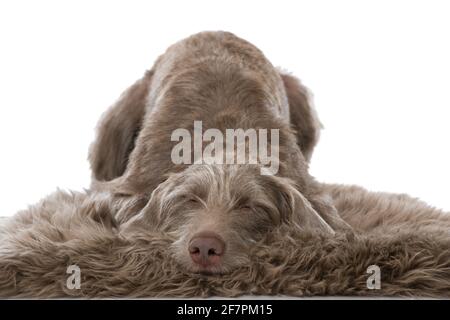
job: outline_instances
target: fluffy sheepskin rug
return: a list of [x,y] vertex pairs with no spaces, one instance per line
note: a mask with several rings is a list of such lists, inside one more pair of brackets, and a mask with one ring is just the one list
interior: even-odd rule
[[[215,296],[232,297],[251,294],[256,295],[324,296],[329,295],[450,297],[450,215],[429,207],[417,200],[401,195],[375,194],[356,187],[328,186],[340,213],[358,231],[354,234],[342,234],[331,238],[311,233],[277,230],[255,246],[250,254],[252,263],[225,275],[213,276],[185,273],[173,260],[167,248],[173,240],[162,234],[123,234],[100,219],[103,207],[91,193],[70,193],[58,191],[36,205],[8,220],[0,229],[0,297],[7,297],[160,297],[200,297]],[[367,289],[367,268],[372,265],[380,266],[381,273],[381,290]],[[69,265],[77,265],[81,271],[81,288],[71,290],[66,287]]]

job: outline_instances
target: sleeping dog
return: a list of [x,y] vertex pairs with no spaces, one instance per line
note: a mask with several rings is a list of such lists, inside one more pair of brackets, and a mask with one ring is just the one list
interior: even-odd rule
[[255,46],[227,32],[201,32],[170,46],[145,75],[128,89],[104,115],[99,123],[97,137],[91,148],[90,157],[93,174],[92,188],[109,195],[113,200],[115,217],[123,229],[142,228],[170,233],[174,238],[171,249],[180,265],[192,272],[213,273],[227,272],[246,262],[246,252],[253,243],[275,228],[289,225],[302,230],[311,228],[330,235],[349,228],[336,212],[329,197],[308,172],[308,163],[318,138],[320,126],[305,89],[295,77],[279,72]]

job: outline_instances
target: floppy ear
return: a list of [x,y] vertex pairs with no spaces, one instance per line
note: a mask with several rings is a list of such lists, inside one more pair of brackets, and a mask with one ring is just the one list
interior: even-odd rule
[[111,209],[109,201],[103,197],[89,197],[81,203],[80,208],[80,212],[83,212],[87,217],[109,229],[118,228],[118,224]]
[[310,161],[314,148],[319,139],[322,126],[319,120],[315,109],[312,102],[312,95],[305,86],[303,86],[299,80],[293,76],[287,74],[279,73],[283,81],[289,103],[289,107],[291,128],[294,129],[298,144],[305,158],[308,162]]
[[282,220],[288,224],[291,224],[303,230],[308,229],[316,229],[329,234],[333,234],[335,233],[333,229],[312,206],[312,205],[304,195],[295,188],[294,184],[290,179],[274,176],[270,176],[278,194],[277,205],[279,208],[282,218]]
[[107,110],[98,123],[96,139],[91,145],[89,155],[93,178],[99,181],[109,181],[121,176],[125,171],[130,153],[134,148],[134,144],[140,129],[145,112],[146,98],[148,94],[152,77],[152,71],[148,71],[143,78],[139,80],[124,92],[117,102],[108,110]]
[[169,178],[158,186],[152,193],[146,204],[142,206],[138,213],[135,211],[130,213],[125,210],[118,213],[123,223],[120,229],[125,232],[138,228],[148,230],[155,230],[162,231],[163,229],[160,223],[163,221],[162,212],[165,208],[166,201],[170,193],[179,182],[177,179],[171,179]]
[[137,213],[128,214],[125,210],[122,213],[123,223],[120,227],[120,232],[123,234],[138,229],[144,229],[147,231],[151,230],[155,230],[159,220],[161,205],[161,191],[159,187],[154,190],[150,198],[145,206]]
[[332,227],[313,206],[305,196],[296,189],[297,188],[292,187],[294,207],[295,210],[293,214],[294,216],[293,220],[298,222],[297,223],[305,228],[315,228],[319,229],[324,232],[335,235],[335,231]]
[[353,228],[346,222],[342,218],[339,214],[333,203],[333,199],[330,194],[326,191],[322,185],[313,179],[314,180],[310,181],[309,188],[308,200],[315,209],[326,222],[329,225],[336,231],[343,232],[353,232]]

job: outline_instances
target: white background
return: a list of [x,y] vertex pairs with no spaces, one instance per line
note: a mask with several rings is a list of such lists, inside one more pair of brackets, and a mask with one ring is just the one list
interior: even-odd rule
[[450,179],[450,125],[450,6],[448,1],[285,1],[130,1],[0,1],[0,3],[0,185],[0,216],[9,216],[58,188],[81,190],[89,186],[90,174],[86,155],[98,118],[126,87],[136,80],[170,44],[191,34],[204,30],[228,30],[258,46],[274,64],[293,72],[315,93],[315,105],[326,128],[312,161],[311,172],[321,181],[363,185],[372,190],[408,193],[450,211],[449,183]]

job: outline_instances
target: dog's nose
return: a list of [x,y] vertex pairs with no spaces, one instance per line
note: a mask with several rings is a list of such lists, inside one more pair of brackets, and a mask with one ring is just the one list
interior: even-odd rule
[[217,234],[210,232],[205,232],[194,235],[189,244],[189,251],[192,261],[196,264],[204,268],[210,267],[217,266],[221,263],[221,259],[224,253],[225,249],[225,244],[223,240]]

